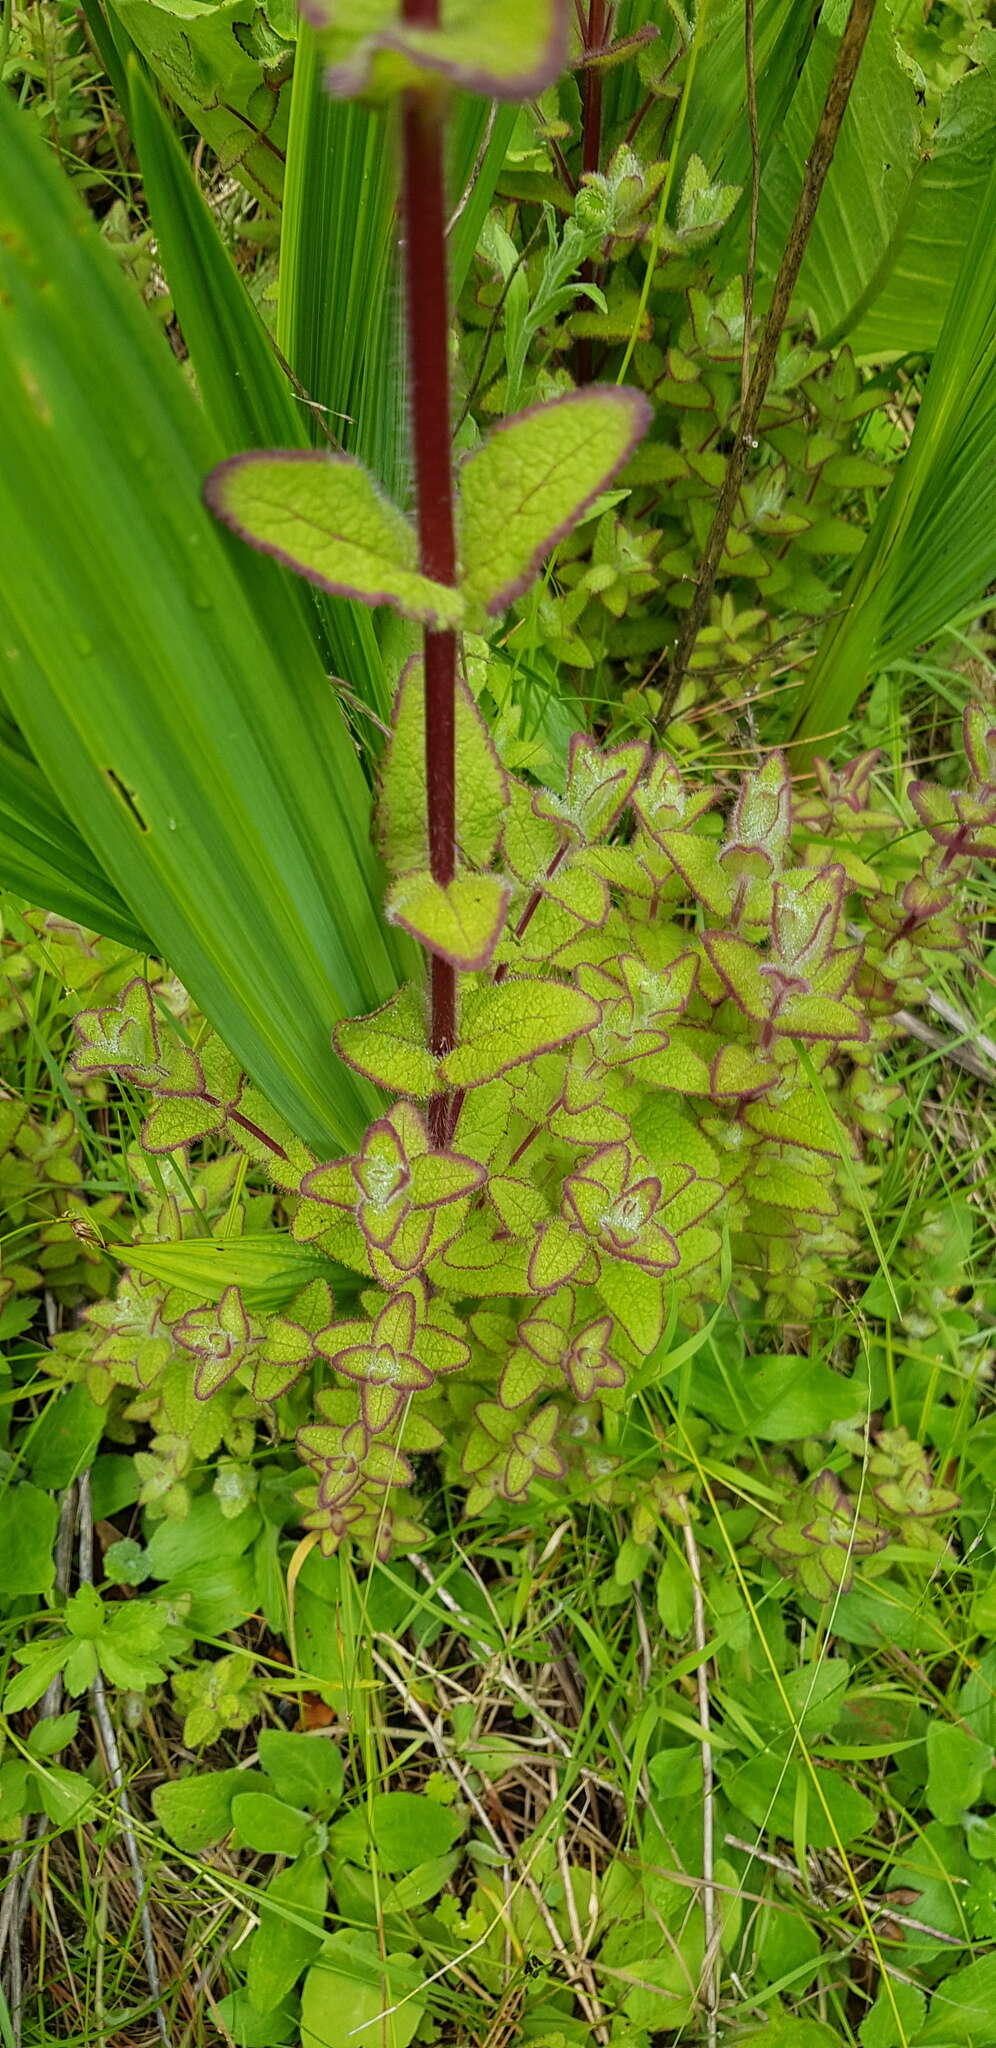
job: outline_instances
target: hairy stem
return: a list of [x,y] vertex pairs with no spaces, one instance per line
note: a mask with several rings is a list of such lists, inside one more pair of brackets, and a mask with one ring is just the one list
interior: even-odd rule
[[657,718],[658,729],[667,723],[705,618],[775,360],[777,346],[788,312],[877,0],[854,0],[842,35],[823,108],[806,164],[798,203],[775,281],[771,304],[763,330],[692,599],[680,631]]
[[[415,478],[421,570],[437,582],[454,586],[457,576],[452,471],[443,131],[438,101],[431,90],[407,93],[403,111],[403,198],[407,323],[412,399]],[[426,716],[426,793],[430,870],[435,881],[444,886],[453,881],[456,857],[455,794],[455,718],[456,636],[424,629]],[[440,1057],[454,1046],[456,1033],[456,974],[452,964],[433,954],[430,961],[430,1042],[433,1053]],[[404,0],[404,21],[430,27],[438,22],[438,0]],[[430,1133],[436,1146],[447,1142],[449,1101],[441,1094],[429,1104]]]

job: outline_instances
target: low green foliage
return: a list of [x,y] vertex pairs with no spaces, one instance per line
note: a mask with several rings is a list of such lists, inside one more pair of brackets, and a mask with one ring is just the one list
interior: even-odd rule
[[[317,2048],[368,2037],[386,2048],[665,2048],[682,2041],[782,2048],[987,2048],[996,1982],[992,1130],[996,719],[986,620],[906,676],[894,665],[931,633],[964,623],[993,578],[988,479],[993,36],[961,7],[877,8],[687,666],[670,668],[725,480],[846,8],[719,0],[697,8],[538,4],[294,8],[119,0],[3,14],[0,191],[0,390],[11,528],[0,803],[3,950],[0,956],[0,1642],[0,2034],[14,2044],[145,2040]],[[402,163],[408,354],[399,337],[394,166]]]

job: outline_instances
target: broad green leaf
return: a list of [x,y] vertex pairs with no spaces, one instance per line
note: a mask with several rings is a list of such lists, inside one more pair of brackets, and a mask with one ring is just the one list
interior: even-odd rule
[[270,1878],[259,1907],[259,1924],[250,1945],[246,1983],[253,2005],[261,2012],[272,2012],[295,1984],[302,1971],[316,1958],[322,1943],[322,1922],[328,1886],[320,1856],[302,1857]]
[[[929,138],[912,67],[901,60],[890,8],[876,7],[806,249],[797,289],[797,304],[813,310],[819,335],[847,331],[879,268],[887,264]],[[764,166],[758,252],[766,272],[773,274],[786,241],[799,194],[803,170],[821,112],[847,10],[823,8],[813,41],[783,125]],[[853,232],[859,208],[861,232]]]
[[577,1037],[594,1027],[599,1015],[598,1005],[574,987],[554,982],[509,978],[496,985],[474,989],[465,999],[457,1047],[439,1063],[438,1078],[447,1087],[476,1087],[518,1064]]
[[6,1686],[3,1696],[3,1710],[6,1715],[18,1713],[35,1704],[41,1698],[56,1675],[62,1671],[69,1653],[69,1646],[64,1637],[57,1642],[40,1642],[26,1645],[18,1654],[22,1667]]
[[511,890],[500,876],[459,874],[447,885],[437,883],[427,870],[400,876],[390,888],[385,903],[385,914],[390,922],[396,923],[432,951],[466,972],[487,967],[503,930]]
[[237,1794],[231,1801],[232,1822],[241,1840],[257,1853],[296,1856],[302,1848],[309,1828],[308,1816],[267,1792],[251,1791]]
[[918,2040],[926,2010],[925,1994],[915,1985],[894,1976],[887,1990],[884,1985],[880,1988],[874,2004],[859,2026],[860,2048],[904,2048],[904,2041]]
[[464,1830],[458,1814],[423,1795],[399,1791],[375,1794],[368,1808],[357,1808],[333,1827],[332,1838],[336,1852],[362,1864],[372,1852],[381,1871],[392,1875],[412,1871],[425,1860],[449,1852]]
[[54,1581],[54,1548],[58,1517],[57,1503],[37,1486],[25,1482],[7,1486],[0,1499],[0,1555],[3,1559],[2,1595],[5,1602],[18,1596],[50,1592]]
[[502,612],[533,581],[546,555],[575,525],[616,474],[650,424],[651,410],[643,394],[628,388],[590,386],[505,420],[462,463],[459,474],[459,515],[463,594],[469,604],[492,615]]
[[373,1093],[335,1061],[327,1036],[336,1016],[373,1008],[395,986],[399,941],[386,933],[379,912],[380,883],[368,836],[369,801],[363,774],[296,600],[273,567],[228,544],[199,502],[202,477],[221,452],[175,361],[36,133],[7,97],[0,111],[0,414],[5,446],[0,518],[9,540],[2,598],[5,695],[42,770],[159,955],[168,961],[265,1094],[315,1150],[354,1142],[376,1107]]
[[917,2048],[983,2048],[991,2035],[993,2013],[996,2008],[996,1955],[990,1953],[945,1977],[934,1991],[926,2024],[916,2036]]
[[34,1777],[43,1811],[55,1827],[70,1828],[99,1796],[97,1788],[81,1773],[68,1769],[55,1761],[35,1771]]
[[760,2028],[741,2036],[742,2048],[840,2048],[840,2037],[821,2022],[810,2018],[800,2018],[780,2015],[768,2021]]
[[396,219],[396,158],[384,145],[383,116],[364,107],[335,100],[324,90],[321,40],[303,15],[298,26],[281,226],[276,324],[277,346],[319,411],[306,410],[305,420],[312,443],[322,445],[325,424],[396,499],[402,497],[407,482],[407,441],[404,396],[405,355],[401,326],[403,296],[399,288]]
[[[899,45],[891,11],[879,7],[873,21],[801,271],[799,296],[813,314],[820,339],[829,346],[847,334],[857,354],[876,357],[931,351],[936,346],[966,240],[985,196],[996,107],[996,34],[980,27],[972,46],[973,65],[949,86],[938,104],[920,92],[916,75]],[[760,260],[769,270],[777,263],[798,194],[802,168],[828,82],[843,11],[836,18],[825,8],[776,145],[766,156],[760,235]],[[856,205],[861,207],[862,234],[852,233]]]
[[[141,165],[143,185],[162,263],[201,399],[226,455],[249,448],[308,447],[313,414],[294,389],[242,277],[238,274],[212,211],[192,176],[190,164],[148,78],[133,64],[130,75],[129,118]],[[366,608],[330,597],[315,598],[299,588],[299,605],[311,631],[324,634],[329,666],[383,717],[388,709],[389,693],[373,623]],[[305,375],[301,380],[306,391],[315,391]]]
[[148,76],[133,59],[130,68],[129,114],[158,249],[204,407],[226,452],[234,454],[247,446],[308,445],[303,408],[280,364],[256,306],[234,264],[213,215],[193,177],[189,163]]
[[[291,46],[294,32],[294,11],[279,0],[249,10],[242,0],[109,0],[112,11],[172,97],[207,140],[224,168],[241,178],[253,192],[271,202],[280,199],[286,150]],[[282,44],[287,49],[283,63],[279,62]]]
[[100,1443],[106,1412],[93,1398],[85,1385],[80,1383],[64,1390],[49,1402],[25,1446],[25,1453],[35,1485],[44,1489],[61,1490],[90,1466]]
[[232,1769],[219,1772],[198,1772],[166,1782],[153,1790],[152,1803],[159,1824],[180,1849],[194,1855],[219,1841],[230,1832],[232,1801],[236,1795],[245,1796],[250,1790],[262,1787],[261,1775]]
[[848,1779],[832,1769],[820,1773],[819,1781],[829,1813],[824,1810],[802,1762],[794,1755],[787,1759],[774,1744],[724,1776],[723,1795],[756,1826],[791,1840],[797,1800],[806,1797],[806,1839],[813,1848],[833,1849],[837,1837],[845,1845],[865,1834],[875,1825],[876,1811],[870,1800]]
[[28,902],[70,919],[143,952],[152,950],[137,921],[79,834],[35,763],[15,748],[0,742],[0,884],[27,898]]
[[280,1798],[316,1814],[327,1814],[337,1806],[341,1798],[344,1778],[344,1765],[341,1752],[333,1741],[323,1736],[312,1737],[276,1729],[266,1729],[260,1732],[257,1745],[260,1762]]
[[[423,662],[414,659],[405,666],[395,699],[391,738],[383,764],[377,813],[378,838],[386,864],[395,873],[428,866],[429,855],[425,792],[425,703]],[[480,712],[462,676],[457,678],[455,705],[456,836],[460,854],[470,865],[484,867],[490,862],[500,832],[508,800],[509,782]]]
[[239,1287],[248,1308],[263,1311],[287,1307],[308,1280],[325,1277],[334,1287],[349,1286],[349,1276],[334,1263],[291,1238],[274,1232],[225,1239],[205,1238],[155,1244],[140,1241],[119,1251],[124,1264],[206,1302],[219,1302],[228,1288]]
[[320,1959],[307,1973],[301,1994],[300,2048],[331,2048],[331,2044],[368,2040],[377,2042],[377,2048],[408,2048],[423,2019],[426,2001],[417,1995],[422,1980],[417,1964],[407,1955],[380,1956],[375,1935],[352,1929],[340,1929],[325,1940]]
[[891,244],[880,257],[860,301],[837,322],[838,331],[846,323],[851,343],[858,355],[878,357],[889,354],[930,352],[937,344],[967,238],[979,206],[984,203],[996,113],[996,31],[981,25],[972,44],[977,64],[948,88],[913,176]]
[[993,1759],[993,1752],[968,1730],[955,1723],[931,1720],[927,1732],[928,1778],[925,1797],[928,1807],[936,1819],[947,1824],[957,1823],[978,1801]]
[[438,628],[456,627],[464,611],[460,595],[420,574],[416,567],[417,543],[414,529],[397,507],[384,497],[365,468],[351,457],[313,449],[272,452],[256,451],[230,457],[213,471],[206,485],[206,500],[218,517],[242,539],[326,591],[352,597],[370,606],[386,604],[407,616]]
[[426,1045],[427,1023],[423,998],[414,985],[408,984],[381,1009],[365,1017],[345,1020],[336,1026],[333,1040],[341,1057],[367,1078],[391,1092],[421,1098],[429,1097],[436,1084],[436,1061]]
[[996,427],[996,234],[996,160],[978,202],[909,444],[843,590],[838,615],[822,637],[796,717],[795,732],[815,746],[817,736],[845,725],[854,704],[869,680],[978,606],[996,576],[996,474],[989,456]]
[[250,1547],[260,1527],[258,1513],[252,1510],[234,1519],[225,1517],[214,1494],[200,1494],[192,1501],[189,1511],[182,1519],[167,1518],[156,1523],[149,1541],[146,1555],[147,1575],[165,1581],[173,1581],[195,1569],[206,1560],[223,1564],[239,1557]]
[[641,1354],[647,1356],[659,1342],[664,1329],[665,1283],[657,1276],[629,1261],[622,1261],[603,1253],[597,1288],[600,1297]]
[[315,13],[326,26],[323,39],[330,64],[327,84],[336,95],[386,99],[434,74],[469,91],[492,98],[529,100],[554,83],[567,61],[566,12],[565,0],[444,0],[439,26],[427,27],[401,20],[397,0],[320,0]]

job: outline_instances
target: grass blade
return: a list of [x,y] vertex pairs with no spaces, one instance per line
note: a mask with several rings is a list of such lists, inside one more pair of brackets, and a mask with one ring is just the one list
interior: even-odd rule
[[[300,22],[291,103],[281,248],[277,338],[281,351],[310,396],[331,411],[329,425],[350,452],[360,456],[394,498],[407,497],[400,295],[396,267],[396,176],[383,116],[356,104],[332,100],[322,88],[320,56],[314,31]],[[320,439],[316,421],[311,438]]]
[[105,876],[34,762],[11,746],[0,742],[0,884],[40,906],[144,952],[152,948],[121,896]]
[[842,609],[822,641],[797,713],[796,736],[814,739],[843,725],[867,681],[978,605],[996,576],[996,468],[991,457],[996,428],[996,163],[960,266],[909,446],[844,589]]
[[[204,406],[227,455],[251,448],[310,446],[306,413],[225,246],[147,74],[135,60],[129,67],[130,117],[150,213],[162,261]],[[389,708],[389,694],[372,620],[363,606],[317,595],[296,581],[290,587],[327,666],[384,716]]]
[[26,119],[5,100],[0,111],[0,410],[6,457],[0,487],[0,522],[8,538],[2,598],[7,699],[44,773],[103,868],[123,890],[130,911],[271,1100],[310,1144],[325,1154],[352,1144],[375,1107],[374,1092],[335,1060],[328,1036],[335,1019],[384,1001],[398,979],[397,943],[380,918],[381,877],[369,842],[369,790],[300,612],[281,572],[228,541],[202,507],[201,479],[223,451],[169,352]]

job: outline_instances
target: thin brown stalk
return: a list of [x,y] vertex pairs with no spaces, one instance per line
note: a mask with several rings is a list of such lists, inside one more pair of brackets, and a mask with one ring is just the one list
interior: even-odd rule
[[692,1584],[694,1642],[700,1655],[696,1677],[701,1743],[703,1787],[702,1820],[702,1895],[705,1938],[702,1983],[706,2007],[706,2037],[710,2048],[715,2048],[718,2038],[719,1988],[719,1927],[715,1882],[715,1797],[708,1662],[704,1654],[708,1638],[700,1556],[692,1524],[689,1519],[682,1529]]
[[854,0],[839,46],[826,97],[806,164],[799,199],[775,280],[771,304],[763,329],[691,603],[679,633],[656,722],[659,729],[668,722],[700,631],[705,619],[763,404],[775,363],[776,351],[789,309],[877,0]]
[[756,269],[760,196],[761,166],[755,59],[755,0],[745,0],[745,89],[751,157],[751,175],[748,243],[744,282],[744,321],[741,372],[741,405],[746,404],[750,381],[750,344],[753,319],[753,304]]

